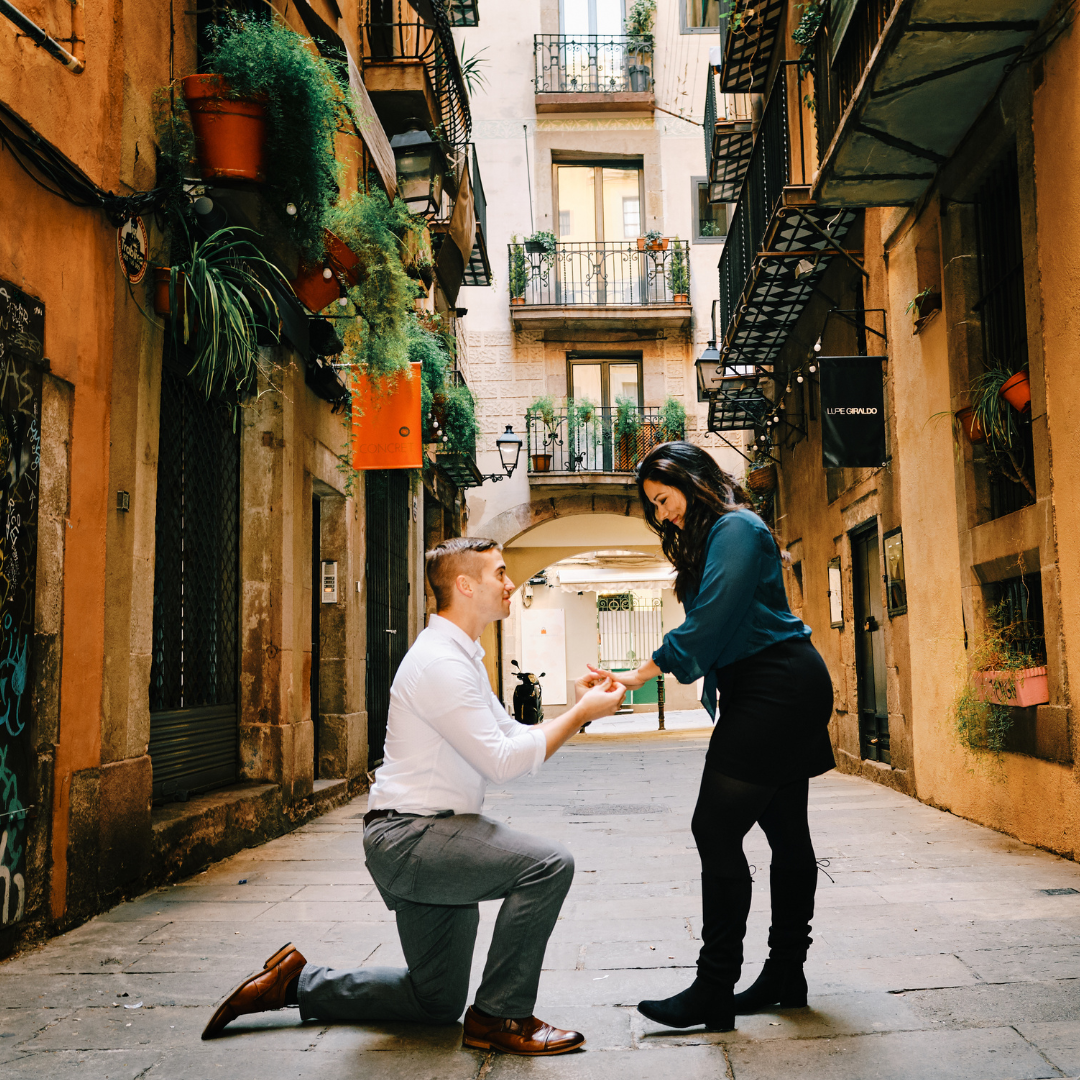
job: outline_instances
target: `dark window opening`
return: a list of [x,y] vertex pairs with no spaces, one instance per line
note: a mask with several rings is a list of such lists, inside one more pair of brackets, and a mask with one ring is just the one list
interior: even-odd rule
[[1037,667],[1046,664],[1046,651],[1041,576],[1037,573],[1009,578],[985,587],[984,596],[988,606],[988,619],[1000,633],[1004,647],[1014,657],[1029,656]]
[[694,242],[722,241],[727,235],[730,206],[725,203],[710,203],[709,198],[709,185],[704,177],[695,177],[692,181],[693,186],[692,193],[694,208],[693,237]]

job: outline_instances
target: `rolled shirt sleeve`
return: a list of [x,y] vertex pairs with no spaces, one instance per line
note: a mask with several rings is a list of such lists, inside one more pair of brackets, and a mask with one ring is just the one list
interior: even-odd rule
[[733,645],[750,607],[761,573],[762,548],[761,533],[752,522],[736,512],[720,518],[710,531],[706,558],[699,591],[682,624],[667,633],[652,659],[662,671],[672,673],[680,683],[692,683],[720,664]]
[[539,729],[519,724],[508,716],[495,696],[478,688],[474,672],[468,660],[449,656],[437,660],[427,668],[425,682],[437,689],[432,696],[434,700],[422,710],[421,716],[467,763],[489,782],[504,783],[539,769],[546,757],[546,737]]

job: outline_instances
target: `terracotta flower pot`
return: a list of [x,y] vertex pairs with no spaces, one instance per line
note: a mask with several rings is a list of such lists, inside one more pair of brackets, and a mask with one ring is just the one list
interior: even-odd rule
[[747,486],[757,494],[763,494],[775,489],[777,485],[777,472],[775,462],[752,470],[747,475]]
[[1031,394],[1028,370],[1024,370],[1012,376],[1000,389],[1000,395],[1014,408],[1019,412],[1025,413],[1031,410]]
[[648,243],[648,250],[653,251],[660,251],[667,250],[669,245],[669,238],[662,238],[661,240]]
[[525,300],[524,296],[515,296],[511,298],[510,303],[514,306],[520,306],[525,304]]
[[1049,702],[1047,667],[1041,667],[1020,670],[975,672],[972,677],[978,689],[979,699],[997,704],[1021,707],[1028,707]]
[[547,472],[551,470],[552,454],[531,454],[532,472]]
[[263,180],[264,148],[266,133],[265,107],[259,100],[231,98],[227,81],[216,75],[196,74],[182,79],[183,92],[191,118],[202,176],[206,180],[244,180],[258,182]]
[[[296,279],[292,283],[294,291],[299,299],[313,312],[320,311],[340,296],[342,279],[349,286],[355,285],[359,279],[360,259],[342,240],[328,230],[324,230],[324,243],[326,255],[320,264],[302,264]],[[330,277],[326,276],[325,270],[330,270]]]
[[986,435],[981,423],[971,407],[965,407],[955,414],[966,436],[972,444],[986,441]]
[[673,296],[673,302],[676,304],[680,304],[684,305],[689,303],[689,297],[687,293],[675,293]]
[[[166,318],[172,318],[170,299],[170,288],[171,267],[155,267],[153,271],[154,281],[153,306],[156,313]],[[180,273],[177,277],[176,289],[181,319],[187,307],[186,280],[186,274]]]

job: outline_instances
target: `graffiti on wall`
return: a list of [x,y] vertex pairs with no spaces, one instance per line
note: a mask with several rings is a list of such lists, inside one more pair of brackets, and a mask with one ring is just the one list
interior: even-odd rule
[[21,920],[26,906],[26,854],[28,797],[33,754],[31,741],[29,680],[33,633],[40,456],[41,391],[45,316],[43,304],[0,279],[0,926]]

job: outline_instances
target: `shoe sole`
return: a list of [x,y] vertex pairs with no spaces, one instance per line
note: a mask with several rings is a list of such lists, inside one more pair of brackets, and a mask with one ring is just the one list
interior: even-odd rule
[[474,1039],[463,1037],[463,1046],[482,1050],[494,1050],[514,1056],[554,1056],[579,1049],[585,1045],[586,1040],[569,1047],[560,1049],[528,1052],[507,1049],[500,1046]]
[[214,1037],[228,1024],[222,1024],[217,1029],[215,1026],[224,1012],[226,1004],[244,987],[256,977],[285,958],[293,950],[293,944],[289,942],[268,958],[264,964],[263,968],[250,973],[244,978],[231,990],[219,1000],[215,1012],[204,1029],[201,1037],[204,1041]]

